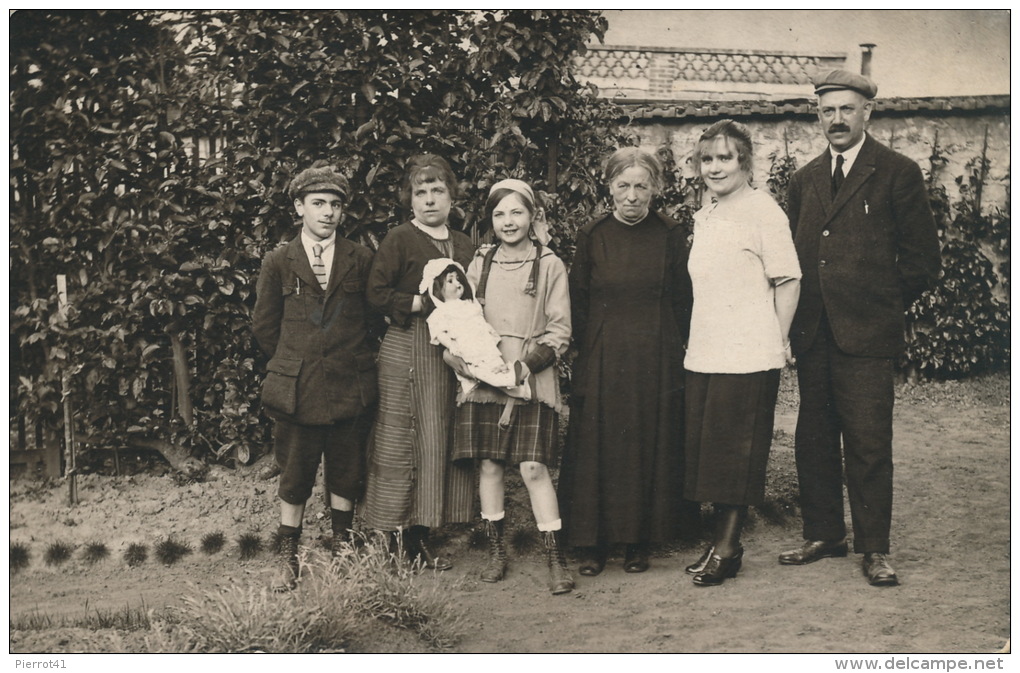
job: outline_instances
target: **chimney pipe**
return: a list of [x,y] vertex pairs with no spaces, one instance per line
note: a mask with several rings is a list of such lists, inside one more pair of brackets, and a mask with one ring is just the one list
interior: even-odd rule
[[872,43],[860,43],[861,52],[861,59],[860,74],[870,78],[871,72],[872,51],[876,45]]

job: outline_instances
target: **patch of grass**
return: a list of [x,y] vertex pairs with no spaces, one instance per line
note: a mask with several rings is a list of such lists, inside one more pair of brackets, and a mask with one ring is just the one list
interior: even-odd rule
[[86,545],[82,555],[82,559],[89,564],[94,564],[104,559],[108,558],[110,553],[108,547],[103,542],[91,542]]
[[510,547],[516,555],[521,556],[529,554],[538,549],[541,545],[537,529],[530,527],[520,527],[512,530],[508,536],[508,542]]
[[50,544],[47,548],[45,552],[44,558],[47,565],[54,566],[60,565],[70,559],[72,555],[74,547],[69,543],[58,541]]
[[88,627],[94,630],[103,629],[111,629],[131,631],[136,630],[147,630],[151,628],[152,613],[144,608],[126,608],[119,610],[96,610],[93,614],[86,617]]
[[356,608],[356,612],[367,615],[395,627],[412,631],[428,646],[437,651],[448,650],[456,644],[464,628],[463,610],[452,600],[448,577],[441,580],[437,573],[418,574],[413,567],[401,562],[395,562],[384,537],[371,536],[333,560],[328,573],[314,573],[311,588],[319,600],[325,600],[324,605],[336,606],[343,605],[342,597]]
[[30,562],[30,554],[29,549],[24,543],[10,543],[10,555],[9,568],[11,574],[15,574],[28,567]]
[[144,563],[148,557],[148,549],[144,544],[132,543],[126,548],[124,555],[124,560],[129,567],[135,567]]
[[237,542],[241,561],[248,560],[256,557],[263,550],[263,543],[260,537],[254,532],[243,534],[237,538]]
[[192,552],[192,548],[188,545],[176,539],[172,535],[157,542],[154,552],[157,560],[165,565],[169,566],[174,564]]
[[150,640],[154,651],[166,652],[237,653],[308,653],[342,651],[347,635],[355,629],[356,615],[337,619],[333,611],[324,610],[317,601],[308,601],[303,592],[275,593],[265,587],[232,585],[219,590],[183,597],[183,607],[176,610],[174,627],[167,631],[157,630]]
[[222,550],[226,542],[224,534],[220,531],[208,533],[202,537],[200,544],[200,548],[203,553],[209,555],[216,554]]
[[15,630],[48,630],[62,626],[57,622],[61,621],[48,614],[39,613],[37,610],[27,614],[10,618],[10,629]]
[[384,536],[361,537],[356,545],[346,546],[336,560],[315,549],[302,548],[302,579],[295,591],[280,594],[255,585],[231,585],[223,589],[186,596],[181,607],[173,610],[173,624],[155,623],[147,641],[152,652],[232,652],[303,653],[371,650],[382,629],[399,628],[415,633],[431,650],[446,650],[455,644],[463,629],[463,613],[451,596],[449,578],[440,579],[436,573],[418,573],[390,552]]
[[125,631],[149,630],[157,614],[143,606],[136,608],[126,607],[119,610],[89,610],[87,601],[84,612],[81,616],[66,615],[54,616],[36,611],[10,618],[10,628],[14,630],[48,630],[60,628],[82,628],[91,630],[114,629]]

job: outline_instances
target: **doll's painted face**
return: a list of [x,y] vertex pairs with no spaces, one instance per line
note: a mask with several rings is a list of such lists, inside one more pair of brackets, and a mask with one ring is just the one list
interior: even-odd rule
[[457,272],[451,271],[446,273],[441,286],[442,290],[442,300],[445,302],[459,300],[463,298],[464,292],[464,287],[459,278]]

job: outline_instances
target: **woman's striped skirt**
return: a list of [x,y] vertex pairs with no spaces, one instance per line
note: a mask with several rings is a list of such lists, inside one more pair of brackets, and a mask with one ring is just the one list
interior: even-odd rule
[[456,384],[452,369],[443,361],[441,348],[430,344],[427,324],[423,318],[413,317],[411,327],[389,326],[379,356],[379,408],[369,445],[367,487],[360,513],[361,525],[378,530],[395,530],[413,525],[438,526],[445,523],[471,521],[474,515],[475,483],[473,465],[453,465],[450,458]]

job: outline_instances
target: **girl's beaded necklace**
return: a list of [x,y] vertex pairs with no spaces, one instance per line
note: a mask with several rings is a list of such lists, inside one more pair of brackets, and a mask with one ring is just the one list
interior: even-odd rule
[[505,254],[501,245],[497,250],[496,256],[493,259],[500,267],[506,271],[515,271],[524,267],[528,262],[533,260],[533,247],[530,248],[523,259],[499,259],[499,254]]

